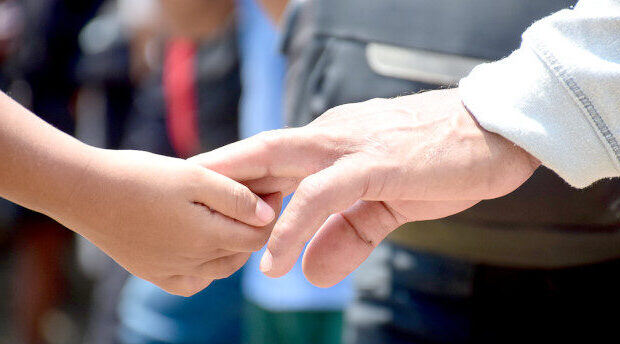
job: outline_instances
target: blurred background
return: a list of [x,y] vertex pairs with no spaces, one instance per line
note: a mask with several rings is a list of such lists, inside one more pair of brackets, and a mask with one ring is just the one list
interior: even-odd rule
[[[299,260],[289,275],[274,281],[258,271],[261,252],[254,254],[243,270],[190,298],[173,297],[151,284],[131,276],[93,246],[47,218],[0,199],[0,317],[0,344],[194,344],[262,344],[497,343],[584,338],[589,342],[617,342],[616,318],[603,315],[620,307],[620,260],[620,181],[604,181],[586,190],[573,190],[550,171],[542,168],[515,193],[501,199],[483,202],[466,213],[444,220],[407,224],[384,241],[354,275],[331,289],[317,289],[304,280]],[[333,106],[379,97],[391,97],[454,85],[477,64],[502,58],[519,46],[521,32],[535,20],[574,4],[576,0],[470,0],[466,1],[368,0],[117,0],[0,0],[0,89],[56,127],[93,146],[114,149],[136,149],[185,158],[267,130],[304,125]]]

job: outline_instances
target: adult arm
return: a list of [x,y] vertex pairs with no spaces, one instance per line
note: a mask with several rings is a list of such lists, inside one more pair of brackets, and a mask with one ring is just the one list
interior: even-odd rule
[[[225,177],[183,160],[163,157],[143,152],[101,150],[86,145],[52,127],[16,103],[4,94],[0,95],[0,196],[51,217],[90,240],[131,272],[158,285],[169,292],[181,295],[190,295],[203,289],[214,279],[226,277],[240,267],[249,256],[249,252],[260,249],[269,236],[270,228],[263,228],[274,218],[274,210],[245,187]],[[277,195],[267,199],[274,205],[280,201]]]

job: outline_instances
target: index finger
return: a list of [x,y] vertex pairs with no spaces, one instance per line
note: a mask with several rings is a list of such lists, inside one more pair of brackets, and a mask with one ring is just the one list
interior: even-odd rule
[[341,281],[359,266],[385,237],[399,226],[406,222],[431,220],[448,216],[473,206],[478,201],[403,201],[391,203],[400,203],[397,207],[393,207],[383,202],[377,201],[358,201],[355,205],[345,211],[333,216],[324,224],[308,246],[303,258],[303,270],[306,277],[312,284],[321,287],[330,287]]
[[274,177],[304,177],[319,170],[324,158],[324,149],[318,137],[310,129],[302,128],[284,129],[265,132],[244,140],[233,143],[215,150],[192,157],[188,160],[238,181],[245,181],[258,179],[269,176]]
[[362,170],[353,168],[351,164],[337,164],[312,175],[303,180],[274,229],[261,262],[261,270],[270,277],[279,277],[285,275],[293,267],[305,245],[312,237],[331,214],[341,212],[353,205],[363,194],[366,177]]

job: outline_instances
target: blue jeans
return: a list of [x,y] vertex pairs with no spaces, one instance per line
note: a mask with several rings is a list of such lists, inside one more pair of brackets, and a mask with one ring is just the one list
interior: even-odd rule
[[119,302],[119,313],[120,323],[118,335],[119,343],[128,344],[199,344],[203,343],[216,344],[233,344],[241,342],[241,329],[243,302],[240,286],[241,273],[239,272],[229,278],[213,282],[211,286],[190,298],[186,298],[170,295],[152,284],[134,277],[130,278],[126,284]]

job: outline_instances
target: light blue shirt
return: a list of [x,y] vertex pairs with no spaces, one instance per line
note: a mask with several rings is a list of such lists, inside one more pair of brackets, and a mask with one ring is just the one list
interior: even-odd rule
[[[242,139],[267,130],[282,128],[284,124],[283,107],[283,96],[286,61],[279,51],[279,35],[276,27],[257,4],[255,0],[237,0],[240,4],[240,25],[239,36],[242,66],[241,70],[243,90],[240,115],[240,132]],[[246,298],[264,308],[274,311],[335,310],[341,310],[351,298],[352,290],[350,278],[329,289],[323,289],[315,287],[305,280],[301,267],[300,258],[290,273],[279,279],[268,278],[259,271],[259,264],[263,251],[253,254],[245,268],[243,279],[243,291]]]

